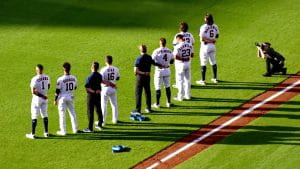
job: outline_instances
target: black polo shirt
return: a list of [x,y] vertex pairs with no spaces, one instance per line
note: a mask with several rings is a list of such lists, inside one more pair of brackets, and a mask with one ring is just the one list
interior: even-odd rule
[[101,74],[98,72],[93,72],[87,77],[85,85],[86,88],[91,88],[93,90],[101,90],[101,86],[102,78]]
[[147,54],[143,54],[137,58],[135,62],[135,67],[137,67],[140,71],[145,72],[150,72],[151,70],[151,66],[152,64],[155,65],[155,63],[151,56]]

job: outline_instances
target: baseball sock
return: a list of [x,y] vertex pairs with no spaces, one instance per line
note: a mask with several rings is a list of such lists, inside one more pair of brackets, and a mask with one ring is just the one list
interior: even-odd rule
[[37,119],[32,119],[32,134],[35,135],[35,131],[37,124]]
[[171,103],[171,92],[170,87],[167,87],[166,90],[167,99],[168,103]]
[[202,80],[205,81],[206,71],[206,66],[201,66]]
[[44,132],[47,133],[48,133],[48,117],[44,117],[46,118],[43,118],[44,126]]
[[161,94],[161,90],[156,90],[156,104],[159,105]]
[[213,75],[214,79],[217,79],[217,65],[215,63],[212,67],[213,71]]

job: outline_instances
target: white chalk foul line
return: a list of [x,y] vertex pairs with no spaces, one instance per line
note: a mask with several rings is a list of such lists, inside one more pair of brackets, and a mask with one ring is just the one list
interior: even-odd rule
[[272,100],[281,95],[287,91],[291,89],[300,84],[300,80],[299,80],[294,83],[288,86],[275,94],[260,102],[248,109],[244,111],[230,120],[224,123],[218,127],[203,135],[194,140],[190,143],[177,150],[174,152],[163,158],[158,162],[157,162],[146,168],[148,169],[152,169],[158,166],[160,163],[161,162],[165,162],[170,159],[194,145],[208,137],[212,135],[220,130],[225,127],[242,117],[256,109],[261,106]]

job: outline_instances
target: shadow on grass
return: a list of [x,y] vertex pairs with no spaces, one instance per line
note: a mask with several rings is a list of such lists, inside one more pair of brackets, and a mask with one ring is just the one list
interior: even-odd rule
[[[178,0],[169,1],[151,0],[140,1],[138,0],[132,0],[128,1],[124,0],[114,0],[110,1],[98,0],[73,0],[75,1],[61,0],[5,0],[0,2],[0,12],[1,10],[0,21],[0,25],[23,25],[54,26],[71,26],[76,27],[76,26],[99,27],[120,27],[124,28],[128,27],[166,27],[170,20],[174,20],[174,24],[178,22],[174,16],[179,13],[184,13],[185,7],[191,4]],[[178,8],[174,11],[174,7],[170,4],[179,5],[183,8]],[[210,4],[207,2],[206,6]],[[169,13],[166,16],[165,13]]]

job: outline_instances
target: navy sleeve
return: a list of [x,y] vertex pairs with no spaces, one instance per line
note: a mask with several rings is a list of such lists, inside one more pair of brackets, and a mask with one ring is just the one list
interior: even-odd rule
[[91,88],[91,76],[88,76],[86,80],[85,87],[86,88]]
[[140,57],[136,59],[135,63],[135,67],[139,67],[140,66],[141,58]]

